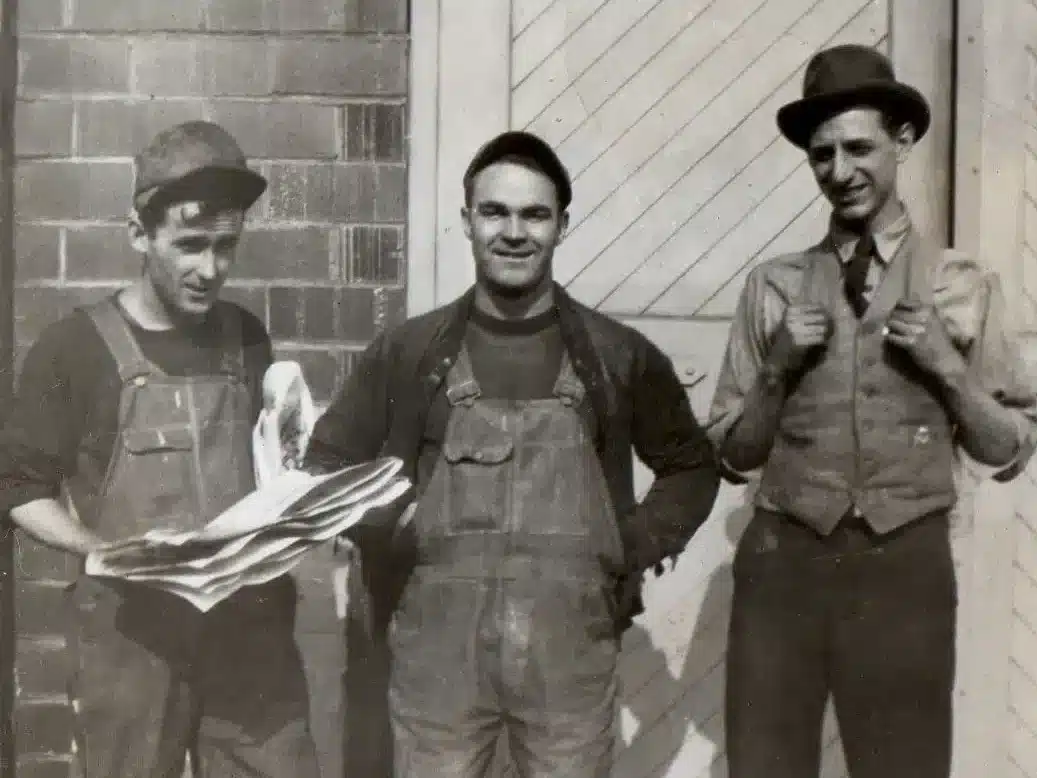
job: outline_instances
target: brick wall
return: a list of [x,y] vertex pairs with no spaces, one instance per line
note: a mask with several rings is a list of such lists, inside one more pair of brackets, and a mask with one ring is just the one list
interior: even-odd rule
[[[160,128],[188,118],[211,118],[231,129],[272,185],[256,208],[228,292],[268,322],[279,357],[300,360],[320,401],[340,382],[356,352],[381,328],[404,314],[403,225],[405,217],[405,107],[408,40],[406,0],[177,0],[21,0],[19,11],[19,100],[16,113],[16,340],[20,356],[44,326],[83,301],[94,300],[134,276],[140,264],[127,245],[124,223],[132,174],[131,155]],[[16,726],[19,778],[67,775],[72,758],[60,630],[62,584],[69,578],[69,561],[19,536],[16,558],[19,574]],[[327,776],[341,775],[339,732],[341,641],[332,606],[326,555],[302,568],[303,597],[298,630],[310,677],[315,726]]]

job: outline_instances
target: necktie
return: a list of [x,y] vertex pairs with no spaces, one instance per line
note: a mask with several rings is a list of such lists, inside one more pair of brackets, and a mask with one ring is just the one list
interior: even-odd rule
[[844,268],[844,287],[847,298],[857,317],[861,318],[868,306],[868,301],[865,295],[867,278],[874,254],[874,240],[870,233],[865,233],[856,245],[853,255]]

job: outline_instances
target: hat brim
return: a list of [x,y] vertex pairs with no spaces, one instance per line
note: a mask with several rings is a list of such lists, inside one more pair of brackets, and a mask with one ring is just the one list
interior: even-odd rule
[[919,91],[908,85],[899,82],[878,81],[857,85],[853,88],[797,100],[782,107],[777,113],[777,124],[783,135],[792,143],[802,149],[808,148],[811,136],[820,124],[845,110],[864,105],[887,111],[899,121],[909,123],[915,128],[915,139],[920,140],[930,128],[931,116],[927,101]]
[[138,209],[159,205],[169,205],[179,201],[198,199],[219,199],[235,203],[247,210],[258,200],[267,189],[268,183],[262,175],[248,168],[220,166],[208,166],[193,171],[177,179],[135,194],[134,205]]

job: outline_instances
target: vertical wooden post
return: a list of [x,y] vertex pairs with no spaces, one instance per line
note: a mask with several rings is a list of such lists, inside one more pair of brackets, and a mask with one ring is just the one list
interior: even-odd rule
[[952,162],[954,71],[954,0],[930,0],[923,2],[908,0],[892,0],[889,5],[890,21],[890,52],[898,78],[920,90],[930,103],[933,120],[927,136],[915,149],[901,173],[899,188],[910,210],[916,226],[944,246],[950,245]]
[[[17,0],[2,0],[0,7],[0,410],[0,419],[4,415],[13,389],[14,355],[14,226],[13,186],[14,166],[14,112],[18,68],[17,64],[15,23]],[[15,630],[13,543],[13,530],[6,517],[0,517],[3,522],[0,526],[0,778],[14,778],[16,768],[13,724],[14,690]]]
[[511,48],[511,0],[497,0],[475,3],[468,0],[440,0],[439,35],[437,210],[435,296],[438,305],[456,297],[474,282],[474,269],[467,240],[462,231],[459,211],[462,204],[462,175],[472,156],[482,144],[495,135],[510,128],[511,82],[510,52]]

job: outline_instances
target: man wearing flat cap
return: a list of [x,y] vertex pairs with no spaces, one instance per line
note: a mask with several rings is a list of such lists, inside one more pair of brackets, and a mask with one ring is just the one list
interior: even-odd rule
[[[400,456],[408,465],[416,491],[402,521],[358,539],[369,611],[367,624],[350,634],[347,688],[348,735],[375,760],[390,718],[396,778],[485,778],[503,739],[518,778],[606,778],[611,774],[619,639],[633,615],[642,574],[681,552],[711,511],[719,481],[712,450],[669,360],[641,334],[574,301],[552,278],[552,257],[566,230],[572,189],[566,170],[548,144],[526,132],[508,132],[479,149],[465,174],[462,222],[476,264],[476,284],[458,300],[376,338],[313,433],[306,463],[331,468],[384,455]],[[633,496],[632,451],[654,471],[657,480],[639,505]],[[346,765],[365,777],[384,778],[390,773],[385,762]],[[388,701],[388,718],[376,717]]]
[[[217,125],[195,120],[163,131],[138,155],[128,238],[142,259],[141,275],[130,286],[94,305],[80,309],[46,329],[25,358],[14,407],[0,436],[0,509],[27,533],[81,561],[91,550],[156,529],[197,530],[254,488],[250,433],[262,404],[261,383],[272,358],[270,339],[262,323],[246,311],[217,297],[234,261],[246,213],[263,192],[267,181],[250,169],[235,139]],[[79,575],[68,592],[67,638],[77,758],[84,778],[180,777],[188,751],[193,755],[194,775],[215,778],[317,778],[318,771],[308,720],[308,691],[293,633],[296,593],[290,577],[243,589],[204,615],[180,598],[143,585]]]
[[929,127],[929,107],[917,90],[896,80],[889,60],[871,48],[849,45],[823,50],[807,64],[803,98],[778,111],[778,128],[803,151],[832,212],[828,234],[814,247],[766,261],[750,273],[738,305],[712,409],[710,432],[725,463],[736,471],[762,470],[753,519],[738,546],[727,667],[726,738],[731,778],[805,778],[818,775],[823,712],[832,696],[851,778],[947,778],[950,770],[957,597],[948,526],[956,500],[955,473],[966,455],[975,471],[1005,482],[1023,470],[1037,442],[1035,391],[1006,332],[999,279],[975,260],[935,246],[918,232],[897,193],[897,169]]

